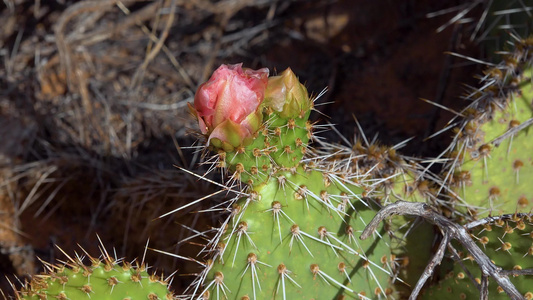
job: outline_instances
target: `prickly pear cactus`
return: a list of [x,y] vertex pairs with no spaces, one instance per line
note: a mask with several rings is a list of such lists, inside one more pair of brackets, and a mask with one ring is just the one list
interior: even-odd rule
[[105,253],[103,260],[90,257],[91,264],[88,266],[83,263],[82,259],[69,257],[69,261],[63,265],[54,265],[45,263],[46,273],[33,276],[30,282],[26,283],[16,294],[17,299],[101,299],[105,300],[124,299],[145,299],[154,300],[159,299],[163,300],[177,299],[168,289],[168,282],[156,275],[148,274],[145,264],[135,265],[115,260]]
[[[459,119],[456,123],[455,136],[449,155],[449,161],[444,170],[441,183],[448,196],[449,201],[440,201],[441,209],[448,216],[463,224],[479,220],[488,220],[487,216],[495,216],[495,221],[491,223],[485,222],[481,228],[472,229],[472,237],[495,265],[506,270],[516,270],[511,282],[526,299],[531,299],[533,295],[531,288],[533,280],[518,271],[533,267],[531,247],[531,217],[533,194],[529,183],[533,177],[533,145],[530,138],[530,129],[533,122],[533,90],[531,84],[532,74],[531,55],[532,39],[515,42],[515,48],[505,56],[503,62],[489,68],[481,78],[482,88],[473,91],[467,98],[472,99],[472,103],[460,113]],[[440,282],[426,290],[425,299],[448,299],[456,297],[463,299],[479,299],[482,274],[480,267],[462,247],[458,247],[462,256],[455,263],[450,259],[444,261],[441,268]],[[489,299],[508,299],[502,289],[489,279]],[[504,218],[503,214],[511,214],[512,218]]]
[[[355,175],[341,165],[328,162],[326,158],[314,155],[310,145],[315,125],[308,120],[314,101],[290,69],[266,79],[265,70],[251,71],[237,65],[220,67],[208,82],[201,86],[197,93],[193,110],[208,141],[208,145],[216,154],[209,160],[229,174],[227,190],[242,184],[243,188],[230,206],[231,213],[209,245],[213,253],[205,271],[191,288],[192,294],[211,299],[330,299],[338,297],[385,298],[393,292],[389,287],[389,278],[393,272],[388,231],[382,226],[370,240],[360,241],[358,235],[380,206],[364,197],[368,195],[364,176]],[[231,112],[222,118],[225,108],[239,102],[246,114]],[[253,101],[240,99],[234,92],[248,95]]]
[[532,101],[533,97],[531,57],[532,38],[516,42],[515,50],[506,56],[503,62],[487,70],[482,78],[483,87],[473,91],[469,98],[474,101],[460,113],[464,120],[458,122],[454,144],[444,181],[452,188],[452,198],[456,215],[468,218],[478,218],[505,213],[528,212],[533,208],[533,192],[529,183],[533,177],[533,145],[530,131],[533,115]]
[[[533,267],[533,234],[533,226],[531,217],[515,215],[508,219],[499,219],[484,224],[472,229],[472,236],[476,241],[477,245],[494,261],[502,268],[516,272],[510,279],[526,299],[533,299],[533,287],[531,278],[519,272]],[[449,271],[438,284],[428,289],[424,295],[424,299],[480,299],[478,287],[481,283],[482,276],[480,267],[475,263],[469,253],[460,248],[460,262],[455,263],[453,270]],[[509,299],[507,295],[503,292],[502,288],[489,279],[488,299]]]

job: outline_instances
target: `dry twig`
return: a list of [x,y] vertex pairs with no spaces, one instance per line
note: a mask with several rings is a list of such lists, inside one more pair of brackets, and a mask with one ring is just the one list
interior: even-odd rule
[[[433,274],[436,266],[441,263],[444,255],[444,251],[452,239],[459,241],[470,253],[479,266],[482,272],[482,278],[480,288],[481,299],[488,299],[488,276],[492,277],[496,282],[507,294],[512,299],[525,299],[509,279],[511,272],[495,265],[485,253],[477,246],[467,230],[468,226],[462,226],[449,220],[431,208],[431,206],[425,203],[415,202],[398,201],[382,208],[364,230],[360,237],[363,240],[369,237],[383,220],[392,215],[409,215],[421,217],[439,227],[444,237],[437,251],[428,264],[422,275],[418,281],[409,298],[411,300],[415,300],[429,277]],[[531,273],[531,269],[527,271],[519,274]]]

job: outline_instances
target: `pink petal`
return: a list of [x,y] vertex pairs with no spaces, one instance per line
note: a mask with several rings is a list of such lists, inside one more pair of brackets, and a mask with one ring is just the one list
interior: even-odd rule
[[[201,129],[203,134],[210,133],[210,139],[216,137],[223,141],[226,139],[230,140],[234,143],[238,141],[242,142],[243,138],[253,135],[260,125],[261,119],[261,113],[257,117],[258,108],[263,100],[268,80],[269,71],[266,67],[258,70],[252,70],[247,68],[243,69],[241,64],[235,64],[233,65],[221,65],[212,75],[210,79],[199,87],[194,100],[194,105]],[[218,126],[228,122],[232,125]]]

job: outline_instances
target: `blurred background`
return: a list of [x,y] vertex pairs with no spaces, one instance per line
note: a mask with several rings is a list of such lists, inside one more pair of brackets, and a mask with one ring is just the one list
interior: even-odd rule
[[[219,224],[215,214],[198,212],[222,199],[224,195],[163,218],[159,216],[218,189],[179,170],[175,166],[187,168],[199,174],[205,172],[197,142],[196,125],[187,108],[196,90],[221,63],[243,63],[246,68],[268,67],[273,75],[290,66],[313,95],[328,90],[316,103],[319,111],[311,117],[322,122],[336,124],[339,133],[330,130],[320,134],[334,142],[353,141],[359,133],[354,116],[367,137],[391,146],[413,137],[401,151],[408,156],[435,157],[449,142],[447,133],[423,143],[426,137],[444,127],[453,114],[421,100],[427,99],[458,111],[464,105],[460,98],[478,80],[472,75],[480,73],[480,65],[446,53],[451,52],[484,59],[487,47],[472,36],[488,1],[405,0],[401,1],[318,0],[312,1],[266,0],[182,0],[136,1],[4,0],[0,7],[0,240],[0,286],[8,294],[8,279],[42,270],[36,256],[48,262],[66,258],[55,245],[69,253],[99,255],[97,234],[108,250],[129,261],[143,256],[149,237],[149,247],[186,256],[195,256],[207,238],[198,234]],[[179,271],[173,283],[178,293],[189,283],[198,266],[147,250],[146,260],[154,269],[168,274]]]

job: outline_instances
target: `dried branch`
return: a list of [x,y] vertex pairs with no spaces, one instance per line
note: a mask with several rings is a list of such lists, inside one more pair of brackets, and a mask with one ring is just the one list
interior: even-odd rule
[[531,217],[531,214],[525,213],[515,213],[513,214],[505,214],[497,216],[491,216],[478,220],[473,221],[463,226],[468,230],[473,229],[473,228],[498,221],[502,221],[511,220],[517,218]]
[[456,264],[459,264],[466,274],[471,280],[479,291],[481,291],[481,287],[479,283],[475,280],[475,278],[470,271],[464,264],[462,259],[460,257],[459,253],[452,244],[448,244],[448,248],[451,253],[450,257],[453,259]]
[[488,286],[489,284],[487,275],[483,274],[481,280],[481,281],[480,300],[488,300]]
[[530,118],[519,125],[515,127],[513,127],[508,130],[503,134],[492,141],[492,144],[496,147],[500,145],[502,141],[503,141],[511,136],[512,136],[524,129],[532,125],[533,123],[533,118]]
[[[426,203],[398,201],[381,209],[367,226],[364,230],[360,237],[363,240],[369,237],[383,220],[393,215],[409,215],[421,217],[439,227],[444,237],[442,242],[434,256],[430,261],[416,285],[409,299],[412,300],[416,299],[422,287],[434,270],[437,264],[441,262],[443,257],[443,244],[446,246],[453,239],[459,241],[470,253],[481,269],[483,278],[492,277],[496,282],[507,294],[512,300],[525,299],[515,287],[508,277],[509,271],[506,271],[492,263],[490,259],[475,243],[466,228],[447,219],[434,210]],[[488,299],[488,280],[483,279],[481,285],[481,299]]]
[[523,269],[519,270],[502,270],[501,273],[510,276],[514,276],[529,275],[533,275],[533,269]]
[[439,265],[442,260],[443,259],[446,247],[449,242],[449,235],[445,235],[439,246],[435,254],[427,265],[425,269],[415,287],[411,294],[411,297],[408,299],[416,300],[416,297],[420,292],[422,288],[426,282],[432,275],[437,265]]

